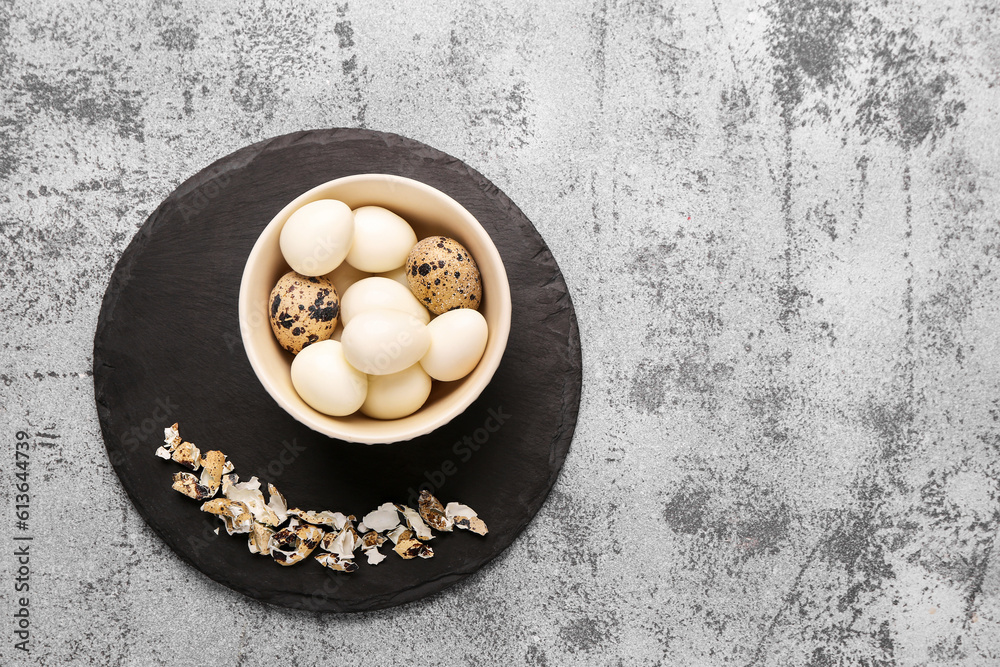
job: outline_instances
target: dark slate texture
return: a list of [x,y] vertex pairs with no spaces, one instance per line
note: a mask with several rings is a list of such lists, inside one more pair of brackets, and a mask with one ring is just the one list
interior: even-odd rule
[[[472,574],[508,547],[534,516],[555,483],[571,442],[581,396],[582,374],[579,333],[567,287],[548,248],[521,211],[489,181],[457,159],[418,142],[392,134],[354,128],[296,132],[254,144],[221,159],[181,185],[153,213],[127,247],[109,282],[95,336],[93,369],[97,409],[109,459],[138,512],[177,554],[209,577],[247,595],[276,605],[313,611],[352,612],[379,610],[426,597]],[[372,446],[333,440],[297,422],[274,401],[254,375],[241,341],[238,299],[244,265],[261,231],[288,202],[312,187],[334,179],[364,173],[391,174],[415,179],[445,192],[474,214],[500,251],[511,293],[511,330],[502,361],[489,385],[461,415],[429,434],[404,442]],[[171,489],[170,479],[180,466],[149,455],[163,443],[160,429],[131,434],[152,405],[167,404],[173,414],[152,419],[164,427],[177,420],[182,438],[227,454],[242,482],[257,476],[263,489],[274,483],[292,508],[339,511],[360,518],[387,501],[417,507],[420,490],[429,489],[444,505],[453,499],[476,508],[490,529],[486,537],[460,531],[433,538],[434,558],[407,562],[394,556],[374,570],[366,566],[348,577],[312,563],[286,568],[248,553],[246,537],[215,539],[218,518],[199,512],[199,505]]]
[[[1000,487],[1000,334],[1000,181],[1000,20],[994,3],[951,0],[728,0],[633,2],[240,3],[236,1],[63,3],[26,0],[0,3],[0,196],[2,200],[0,398],[7,442],[19,427],[58,436],[33,450],[35,543],[33,604],[36,664],[167,665],[181,649],[218,665],[310,664],[346,645],[345,664],[389,664],[405,654],[448,665],[992,665],[1000,661]],[[331,618],[273,609],[214,584],[179,560],[143,522],[110,469],[94,408],[91,347],[103,293],[116,263],[142,222],[176,186],[215,160],[256,141],[306,128],[360,126],[409,136],[462,159],[508,194],[543,235],[564,274],[579,320],[584,368],[581,411],[573,444],[554,492],[517,542],[475,576],[419,603],[368,614]],[[12,558],[0,558],[0,608],[11,609]],[[10,463],[0,463],[0,513],[12,507]]]

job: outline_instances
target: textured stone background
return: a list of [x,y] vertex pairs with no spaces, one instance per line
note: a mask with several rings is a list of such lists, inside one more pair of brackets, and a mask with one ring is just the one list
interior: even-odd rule
[[[5,1],[0,4],[0,154],[3,443],[21,428],[58,434],[57,444],[33,451],[34,525],[53,531],[33,545],[33,664],[168,665],[179,650],[212,665],[313,664],[336,654],[341,664],[382,665],[419,655],[421,664],[1000,665],[1000,559],[995,551],[1000,515],[1000,371],[997,367],[1000,19],[991,2],[973,0],[564,2],[312,3]],[[402,133],[460,157],[490,177],[534,220],[563,268],[580,318],[586,371],[579,429],[561,479],[539,517],[504,556],[469,581],[421,603],[369,615],[325,617],[270,608],[230,592],[182,564],[140,521],[107,464],[93,404],[91,344],[101,297],[118,256],[147,215],[183,178],[247,143],[300,128],[360,126]],[[11,663],[12,557],[0,557],[2,663]],[[12,455],[0,463],[3,554],[10,544]]]

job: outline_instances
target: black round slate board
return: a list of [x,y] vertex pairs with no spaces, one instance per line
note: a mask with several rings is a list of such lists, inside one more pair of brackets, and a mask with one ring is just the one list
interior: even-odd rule
[[[216,162],[178,187],[149,217],[119,260],[105,295],[95,336],[94,375],[98,413],[109,457],[125,489],[142,517],[180,557],[214,580],[254,598],[282,606],[334,612],[373,610],[409,602],[440,590],[479,569],[510,544],[541,507],[567,455],[577,417],[582,382],[580,345],[575,315],[564,280],[547,246],[522,212],[487,179],[457,159],[415,141],[391,134],[357,129],[331,129],[290,134],[249,146]],[[269,397],[254,375],[243,350],[238,327],[237,299],[244,263],[260,231],[283,206],[304,191],[331,179],[358,173],[390,173],[419,180],[445,192],[465,206],[491,234],[507,268],[513,301],[513,320],[506,354],[491,384],[466,412],[431,434],[402,444],[368,446],[329,439],[296,422]],[[461,530],[433,539],[434,558],[404,561],[382,546],[388,558],[375,568],[363,563],[353,575],[330,571],[312,560],[287,568],[248,552],[245,536],[214,535],[218,520],[198,510],[201,504],[171,490],[171,475],[182,468],[152,454],[162,442],[162,429],[176,421],[185,440],[228,454],[243,481],[254,475],[277,486],[294,508],[338,510],[360,516],[386,501],[415,503],[415,492],[426,483],[444,504],[453,499],[473,506],[490,526],[485,538]]]

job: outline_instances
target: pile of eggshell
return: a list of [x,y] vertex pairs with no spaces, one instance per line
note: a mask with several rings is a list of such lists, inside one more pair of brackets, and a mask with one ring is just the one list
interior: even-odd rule
[[365,206],[353,210],[341,201],[326,199],[312,202],[294,211],[284,224],[278,239],[282,255],[292,270],[280,278],[269,296],[268,309],[271,327],[280,345],[295,355],[291,365],[291,379],[296,392],[311,407],[330,416],[346,416],[359,410],[366,416],[379,419],[397,419],[414,413],[427,401],[434,380],[448,382],[461,379],[474,370],[484,352],[489,334],[485,318],[477,311],[482,297],[481,275],[474,260],[460,243],[445,236],[432,236],[418,242],[415,232],[401,216],[379,206]]

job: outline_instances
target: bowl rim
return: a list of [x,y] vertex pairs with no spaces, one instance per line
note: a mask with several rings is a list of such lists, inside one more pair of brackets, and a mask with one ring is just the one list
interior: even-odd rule
[[[375,173],[364,173],[346,176],[321,183],[300,194],[276,213],[259,234],[245,262],[238,295],[238,317],[243,348],[257,379],[268,393],[283,410],[295,419],[313,430],[335,439],[364,444],[391,444],[408,441],[431,432],[448,423],[461,414],[477,399],[492,380],[505,354],[509,336],[512,312],[509,282],[502,258],[490,235],[478,220],[459,202],[447,194],[421,181],[391,174]],[[264,251],[263,239],[267,231],[281,219],[285,219],[319,191],[325,190],[334,185],[346,185],[376,179],[422,190],[442,200],[456,211],[473,233],[483,241],[487,253],[491,255],[503,278],[499,283],[500,319],[499,326],[491,328],[490,333],[501,350],[495,361],[470,387],[462,387],[459,398],[439,418],[424,424],[402,428],[391,436],[360,435],[348,426],[335,422],[337,418],[322,414],[310,407],[307,413],[287,401],[271,382],[265,382],[264,364],[255,346],[249,343],[251,327],[248,322],[252,312],[248,287],[251,279],[250,267],[255,265]],[[400,420],[386,420],[386,425]]]

